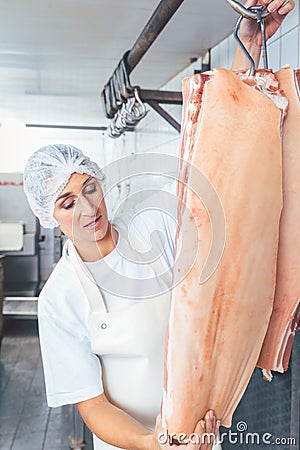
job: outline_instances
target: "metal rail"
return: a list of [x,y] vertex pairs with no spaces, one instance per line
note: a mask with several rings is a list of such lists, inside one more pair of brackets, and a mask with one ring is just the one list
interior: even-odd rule
[[[125,53],[104,88],[101,94],[102,101],[106,117],[112,120],[108,128],[110,137],[118,137],[125,131],[134,129],[137,124],[146,114],[139,114],[139,105],[135,108],[129,100],[135,96],[144,102],[147,103],[154,109],[178,131],[180,131],[180,125],[172,116],[159,106],[159,103],[170,104],[182,104],[182,97],[180,92],[160,91],[140,89],[138,86],[132,86],[130,82],[129,75],[139,62],[151,46],[160,33],[178,9],[184,0],[161,0],[131,49]],[[134,114],[135,109],[137,111],[135,119]]]
[[105,126],[90,126],[70,125],[62,125],[48,124],[44,124],[26,123],[25,126],[29,128],[35,128],[64,129],[84,130],[91,131],[104,131],[108,128]]
[[174,91],[154,90],[140,89],[139,94],[141,100],[147,103],[150,101],[153,101],[158,102],[164,104],[170,104],[181,105],[182,103],[182,93],[179,91]]
[[145,54],[156,39],[160,33],[183,2],[185,0],[161,0],[161,1],[155,10],[134,44],[132,48],[127,55],[128,73],[129,75]]

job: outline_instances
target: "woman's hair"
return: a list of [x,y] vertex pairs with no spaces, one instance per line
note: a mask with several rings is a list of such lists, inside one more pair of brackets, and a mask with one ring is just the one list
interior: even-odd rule
[[59,225],[53,216],[56,199],[63,190],[67,183],[72,173],[76,173],[87,174],[96,178],[101,181],[105,180],[105,175],[96,163],[92,161],[79,149],[71,145],[57,144],[43,147],[35,152],[28,158],[24,172],[23,180],[24,182],[24,190],[33,213],[37,216],[42,226],[46,228],[53,228]]

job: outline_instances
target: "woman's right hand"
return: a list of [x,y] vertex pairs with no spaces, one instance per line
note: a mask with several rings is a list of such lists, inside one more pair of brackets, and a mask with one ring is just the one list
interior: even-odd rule
[[183,450],[211,450],[213,446],[215,438],[218,436],[220,424],[220,421],[216,419],[214,412],[211,410],[206,413],[205,417],[198,422],[193,433],[189,442],[180,444],[175,446],[170,444],[169,440],[163,430],[161,423],[161,415],[157,415],[156,425],[155,430],[151,437],[151,443],[150,450],[173,450],[179,447]]
[[[295,5],[294,0],[247,0],[244,6],[247,8],[253,6],[263,6],[267,8],[270,12],[269,16],[266,17],[265,22],[265,31],[267,40],[274,35],[281,25],[286,16],[294,9]],[[257,46],[260,47],[262,43],[262,39],[260,26],[256,20],[250,19],[245,19],[247,20],[242,20],[240,28],[240,37],[243,42],[247,43],[248,41]]]

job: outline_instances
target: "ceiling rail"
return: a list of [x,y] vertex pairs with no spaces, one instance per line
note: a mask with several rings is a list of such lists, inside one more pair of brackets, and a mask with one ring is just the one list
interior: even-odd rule
[[[131,49],[124,54],[112,75],[104,87],[101,95],[104,111],[107,118],[112,119],[108,128],[108,134],[114,138],[118,137],[125,131],[134,130],[136,125],[145,115],[145,111],[141,111],[141,106],[140,101],[147,103],[155,110],[177,130],[180,132],[180,124],[165,111],[158,103],[171,104],[182,104],[182,99],[181,92],[171,91],[165,91],[140,89],[140,86],[131,86],[129,75],[137,65],[183,2],[185,0],[161,0]],[[136,96],[137,102],[133,105],[132,100]]]
[[139,36],[136,41],[132,48],[127,55],[128,73],[129,75],[145,54],[169,21],[183,2],[185,0],[161,0],[161,1],[155,10]]

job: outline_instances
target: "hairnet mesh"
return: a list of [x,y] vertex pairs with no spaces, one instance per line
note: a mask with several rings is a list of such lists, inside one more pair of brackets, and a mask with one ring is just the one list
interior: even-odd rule
[[90,158],[84,155],[82,151],[70,145],[58,144],[43,147],[32,154],[27,161],[23,176],[24,186],[24,190],[33,213],[37,216],[42,226],[46,228],[53,228],[59,225],[53,216],[55,201],[66,185],[72,173],[88,174],[102,181],[105,177],[102,171],[96,163],[90,160]]

